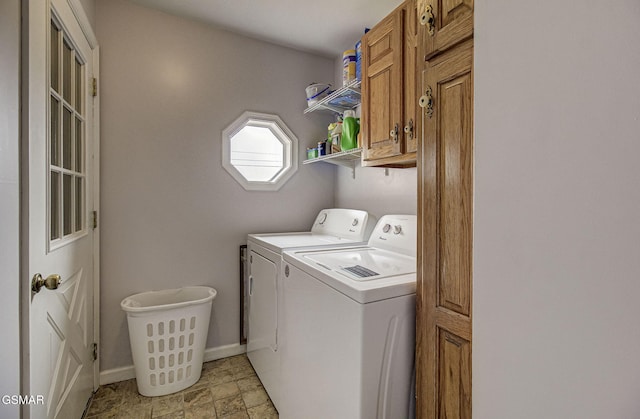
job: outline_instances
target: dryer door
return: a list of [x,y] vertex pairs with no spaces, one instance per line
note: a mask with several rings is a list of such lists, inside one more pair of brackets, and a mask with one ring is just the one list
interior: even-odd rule
[[250,258],[249,301],[250,305],[249,310],[249,330],[247,344],[247,352],[276,351],[277,312],[277,290],[276,285],[278,273],[276,264],[270,260],[251,250]]

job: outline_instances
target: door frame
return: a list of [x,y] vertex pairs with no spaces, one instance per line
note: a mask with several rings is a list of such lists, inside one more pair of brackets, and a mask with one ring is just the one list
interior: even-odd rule
[[[19,250],[20,268],[20,305],[20,394],[31,395],[30,389],[29,328],[30,320],[31,278],[29,278],[29,192],[29,160],[30,140],[33,129],[30,125],[29,105],[31,96],[33,98],[29,66],[31,61],[42,62],[44,57],[37,57],[38,51],[34,51],[32,42],[43,42],[39,39],[34,41],[31,23],[49,25],[51,1],[33,0],[21,0],[22,19],[21,23],[20,68],[20,129],[20,237],[21,241]],[[93,387],[95,391],[99,387],[100,335],[99,320],[100,304],[100,229],[98,224],[93,231],[92,251],[93,255],[93,321],[94,333],[93,340],[98,346],[98,356],[93,366]],[[94,211],[99,215],[100,203],[100,107],[99,95],[93,98],[93,130],[92,135],[93,155],[86,158],[93,158],[93,195],[87,197],[87,204],[91,203]],[[71,10],[92,50],[93,77],[99,82],[99,46],[91,24],[85,12],[80,0],[66,0]],[[21,409],[21,418],[31,418],[30,405],[24,404]],[[41,100],[46,100],[47,96],[43,96]],[[47,16],[43,22],[41,17]],[[34,92],[38,95],[43,92]]]

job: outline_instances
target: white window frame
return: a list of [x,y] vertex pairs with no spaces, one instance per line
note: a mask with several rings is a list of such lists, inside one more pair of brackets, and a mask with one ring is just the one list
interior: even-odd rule
[[[298,139],[282,120],[278,115],[246,111],[222,131],[222,164],[226,171],[247,191],[277,191],[285,184],[298,169]],[[231,162],[231,139],[241,130],[247,126],[251,126],[268,128],[273,134],[283,145],[283,168],[272,178],[268,181],[249,181]]]

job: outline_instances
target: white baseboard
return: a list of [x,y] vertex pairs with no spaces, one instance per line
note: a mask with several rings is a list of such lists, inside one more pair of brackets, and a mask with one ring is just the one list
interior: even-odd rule
[[[219,359],[246,353],[246,345],[234,344],[205,349],[203,361],[207,362]],[[101,371],[99,379],[100,385],[104,385],[135,378],[135,370],[133,365]]]

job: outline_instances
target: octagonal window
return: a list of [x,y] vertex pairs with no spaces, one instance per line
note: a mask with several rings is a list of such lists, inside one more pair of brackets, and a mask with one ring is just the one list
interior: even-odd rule
[[245,112],[222,132],[222,159],[223,167],[247,190],[278,190],[293,174],[297,169],[297,139],[280,118],[276,115],[251,112]]

